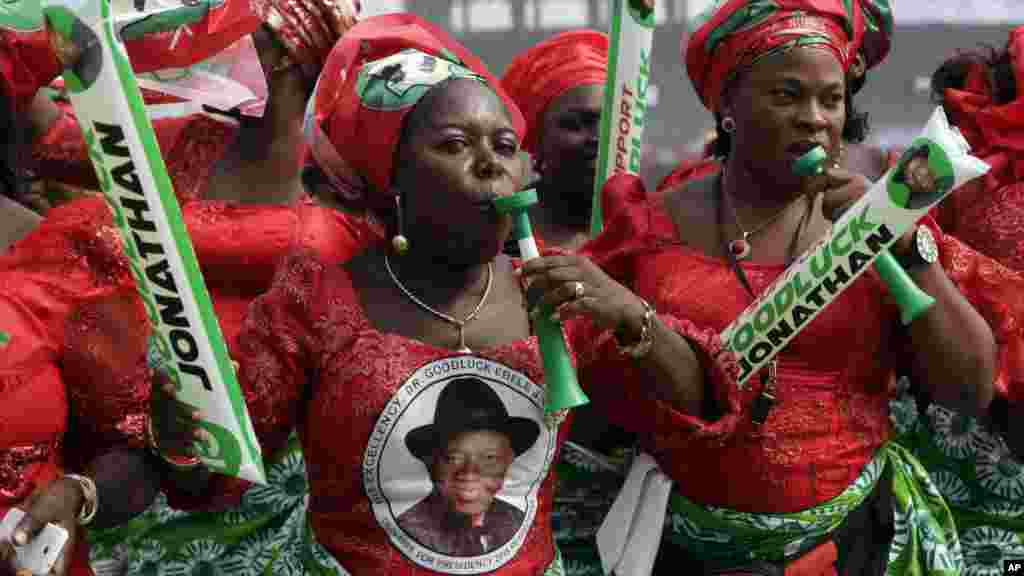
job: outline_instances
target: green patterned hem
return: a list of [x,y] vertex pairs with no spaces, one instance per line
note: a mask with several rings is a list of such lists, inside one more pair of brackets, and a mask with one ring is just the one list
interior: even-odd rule
[[871,493],[887,464],[892,466],[895,527],[896,534],[891,546],[887,574],[956,576],[962,572],[963,558],[952,514],[939,492],[920,463],[904,448],[890,443],[882,447],[856,480],[836,498],[808,510],[786,514],[757,514],[697,505],[675,492],[670,500],[666,539],[700,559],[737,565],[758,561],[778,563],[793,559],[820,543]]

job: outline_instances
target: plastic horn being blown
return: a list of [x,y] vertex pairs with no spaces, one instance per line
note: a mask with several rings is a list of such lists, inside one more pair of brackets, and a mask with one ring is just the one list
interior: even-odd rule
[[[916,285],[912,279],[887,249],[880,252],[873,264],[875,270],[887,286],[901,312],[901,320],[904,325],[909,325],[928,309],[935,304],[935,300]],[[800,176],[811,176],[820,174],[824,172],[824,164],[827,159],[827,154],[822,146],[817,146],[802,156],[793,164],[793,172]]]
[[176,398],[200,411],[199,426],[207,433],[204,441],[196,443],[196,452],[211,470],[255,482],[266,483],[261,452],[211,302],[129,60],[119,36],[109,0],[59,0],[44,3],[44,11],[54,47],[64,66],[63,76],[103,193],[120,235],[127,260],[152,329],[151,352],[176,389]]
[[611,8],[611,24],[608,61],[608,73],[605,86],[604,102],[600,122],[599,148],[591,220],[591,236],[597,236],[603,229],[603,218],[601,201],[603,185],[617,172],[639,174],[643,132],[647,118],[647,103],[650,74],[650,59],[655,24],[654,19],[653,0],[609,0]]
[[[934,206],[959,186],[989,171],[988,164],[969,154],[970,148],[960,133],[949,125],[943,109],[939,107],[896,165],[882,176],[870,189],[836,220],[828,234],[812,246],[791,265],[744,311],[719,336],[725,348],[735,355],[739,369],[737,384],[743,390],[749,378],[770,362],[778,352],[875,262],[909,229]],[[921,301],[914,306],[919,307],[928,301]]]
[[[558,414],[569,409],[588,403],[588,399],[578,384],[576,372],[569,355],[560,323],[551,320],[551,310],[543,311],[534,321],[534,327],[543,362],[545,384],[547,392],[545,412],[551,414]],[[513,222],[513,237],[517,242],[524,263],[540,256],[532,231],[527,209],[538,202],[536,190],[528,189],[509,196],[501,197],[495,200],[497,212],[511,215]]]

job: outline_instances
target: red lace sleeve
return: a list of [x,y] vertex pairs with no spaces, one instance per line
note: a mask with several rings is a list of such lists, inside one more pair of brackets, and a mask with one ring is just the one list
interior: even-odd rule
[[[198,198],[215,162],[220,159],[237,132],[237,126],[201,114],[177,118],[163,118],[153,121],[153,127],[178,199],[183,202]],[[83,188],[98,189],[99,185],[77,119],[67,106],[62,106],[62,113],[32,145],[32,159],[37,171],[55,180]]]
[[[688,435],[726,436],[733,431],[741,409],[738,394],[725,394],[718,403],[726,408],[726,415],[713,423],[682,413],[666,403],[656,400],[642,384],[648,379],[638,371],[631,361],[617,352],[610,332],[596,333],[594,327],[584,325],[572,334],[588,392],[610,421],[632,431],[659,437],[674,430]],[[607,219],[606,231],[582,248],[581,253],[594,261],[607,273],[625,286],[635,289],[635,260],[659,246],[662,241],[650,233],[651,202],[640,179],[630,175],[617,175],[609,180],[602,191],[602,207]],[[715,385],[707,386],[709,390],[735,390],[735,376],[738,372],[731,355],[724,353],[717,335],[713,330],[699,328],[688,320],[659,313],[660,320],[690,342],[707,363],[705,367],[706,378]],[[662,441],[677,441],[666,437]]]
[[592,260],[607,273],[622,284],[629,285],[632,272],[631,259],[647,240],[649,214],[646,201],[646,191],[642,180],[634,175],[618,174],[608,180],[602,189],[602,212],[604,216],[605,226],[603,232],[581,248],[580,253]]
[[131,278],[127,263],[121,253],[119,236],[110,221],[109,211],[102,198],[83,198],[53,209],[39,226],[0,257],[0,274],[17,273],[21,279],[15,288],[5,281],[5,289],[16,289],[19,296],[37,318],[44,322],[57,342],[61,341],[67,317],[71,310],[94,292],[122,285],[131,285]]
[[257,299],[251,304],[238,338],[238,355],[240,383],[243,389],[252,421],[265,455],[269,456],[285,445],[289,434],[298,422],[299,407],[304,395],[317,345],[312,336],[314,322],[318,321],[311,312],[312,301],[325,267],[315,255],[303,252],[290,257],[282,263],[270,291]]
[[[40,321],[23,301],[7,292],[0,292],[0,424],[0,511],[21,501],[36,488],[46,484],[57,475],[59,459],[58,451],[66,426],[68,407],[57,363],[57,348],[44,322]],[[4,282],[15,287],[22,280],[16,274],[7,274]]]
[[1024,403],[1024,275],[1003,266],[994,260],[970,248],[952,235],[945,234],[940,236],[940,258],[946,273],[973,307],[985,318],[992,330],[998,345],[998,371],[995,386],[998,394],[1017,404]]

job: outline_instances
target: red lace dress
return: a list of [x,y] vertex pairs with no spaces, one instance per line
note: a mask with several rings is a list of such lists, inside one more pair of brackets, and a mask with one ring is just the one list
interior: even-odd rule
[[[895,308],[883,302],[884,286],[872,275],[862,276],[797,336],[779,356],[776,402],[760,431],[751,422],[750,405],[760,390],[759,381],[742,393],[716,362],[710,363],[709,388],[725,414],[713,422],[682,413],[644,393],[642,388],[591,385],[593,401],[615,409],[605,410],[614,423],[644,436],[645,447],[674,480],[681,494],[694,502],[750,512],[779,513],[803,510],[835,497],[852,483],[890,435],[887,407],[887,384],[895,363],[898,317]],[[662,313],[689,320],[713,334],[721,332],[752,300],[727,264],[679,243],[671,220],[661,208],[647,200],[643,187],[635,177],[617,177],[606,185],[604,200],[609,223],[605,233],[584,249],[611,274],[636,291]],[[755,293],[763,290],[784,270],[784,266],[747,263],[742,265]],[[707,350],[721,350],[713,335],[705,343]]]
[[[435,574],[467,574],[536,575],[544,573],[554,556],[550,519],[554,475],[549,470],[568,431],[568,421],[553,431],[543,419],[544,386],[535,337],[465,355],[372,328],[343,267],[298,255],[282,268],[272,290],[254,302],[239,341],[242,383],[263,451],[273,451],[294,427],[299,431],[311,487],[308,516],[319,549],[355,576]],[[511,440],[516,456],[506,468],[481,472],[471,449],[438,459],[461,467],[464,485],[448,477],[439,464],[430,467],[430,449],[452,448],[460,429],[502,430]],[[565,329],[571,350],[586,351],[577,358],[582,370],[591,365],[594,372],[621,374],[626,361],[611,349],[610,334],[596,334],[587,323],[570,323]],[[461,515],[446,510],[445,502],[457,510],[471,500],[485,509],[481,526],[470,526]],[[484,488],[467,479],[478,473],[490,482]],[[488,526],[489,518],[501,518],[501,528]],[[489,413],[489,425],[478,424]]]
[[[209,172],[234,140],[238,131],[237,125],[225,119],[219,119],[200,114],[179,117],[160,118],[153,121],[153,128],[180,201],[188,201],[198,198],[202,191],[201,186],[208,178]],[[69,105],[60,103],[61,114],[33,144],[31,151],[31,166],[40,177],[83,188],[98,191],[99,185],[78,122]],[[177,100],[161,94],[147,91],[144,95],[147,104]]]
[[[145,364],[148,325],[103,199],[86,197],[54,209],[38,229],[0,258],[0,277],[4,279],[0,300],[0,329],[9,335],[0,351],[0,513],[58,475],[62,457],[68,469],[78,469],[103,451],[116,446],[143,446],[142,428],[147,410],[150,374]],[[248,303],[269,287],[277,259],[292,249],[297,238],[325,258],[346,259],[367,242],[364,229],[340,213],[310,206],[300,210],[290,206],[239,206],[199,201],[184,204],[183,214],[230,351]],[[234,504],[246,486],[239,482],[226,491],[219,504]],[[87,571],[87,549],[83,544],[77,553],[84,559],[79,569]],[[297,237],[298,213],[303,212],[304,235]],[[74,409],[68,425],[68,402]]]

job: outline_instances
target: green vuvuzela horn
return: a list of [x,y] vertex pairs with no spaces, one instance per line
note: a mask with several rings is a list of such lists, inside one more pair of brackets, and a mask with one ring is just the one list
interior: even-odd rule
[[[589,400],[578,384],[576,372],[569,355],[560,323],[551,320],[551,310],[545,310],[533,322],[543,362],[546,392],[545,412],[550,413],[566,410],[588,403]],[[534,239],[527,209],[538,201],[536,190],[528,189],[509,196],[497,198],[494,202],[496,208],[499,213],[511,215],[513,220],[513,238],[517,241],[523,262],[540,256]]]
[[[901,312],[901,320],[904,325],[908,325],[936,303],[934,299],[918,287],[889,251],[885,250],[878,256],[873,265],[880,278],[885,282]],[[793,172],[799,176],[811,176],[820,174],[824,172],[824,163],[827,159],[827,154],[822,146],[817,146],[803,155],[795,161],[792,168]]]

